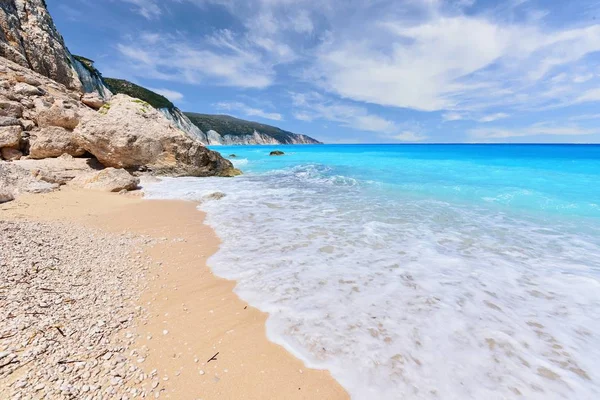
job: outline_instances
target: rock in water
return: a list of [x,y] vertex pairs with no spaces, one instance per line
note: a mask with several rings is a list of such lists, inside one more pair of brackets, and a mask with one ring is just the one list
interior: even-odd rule
[[124,169],[107,168],[100,171],[78,176],[71,181],[70,185],[83,188],[85,189],[109,192],[119,192],[123,190],[133,190],[137,188],[140,182],[139,178],[133,176]]
[[[82,84],[72,64],[72,58],[65,45],[62,37],[57,30],[43,0],[1,0],[0,5],[0,55],[23,66],[65,85],[69,88],[81,90]],[[34,82],[26,82],[30,85],[35,86]]]
[[105,166],[132,169],[143,167],[150,169],[153,173],[180,176],[233,176],[241,174],[232,164],[217,153],[205,148],[200,141],[189,136],[175,127],[158,111],[145,102],[122,94],[115,96],[96,113],[86,114],[75,131],[81,147],[91,153]]
[[285,154],[283,151],[275,150],[277,151],[272,151],[270,152],[270,156],[281,156]]
[[226,195],[226,194],[222,192],[215,192],[213,193],[212,193],[203,197],[204,200],[219,200],[227,196]]

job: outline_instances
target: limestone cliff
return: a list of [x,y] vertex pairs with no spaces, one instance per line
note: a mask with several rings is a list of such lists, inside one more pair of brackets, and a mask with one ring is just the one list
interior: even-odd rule
[[82,84],[73,65],[74,61],[65,45],[62,37],[57,30],[43,0],[1,0],[0,5],[0,56],[4,57],[41,74],[72,89],[82,90]]
[[270,145],[285,144],[320,144],[320,142],[308,136],[294,133],[272,126],[251,121],[244,120],[225,115],[215,115],[192,113],[185,113],[189,120],[201,130],[206,133],[208,144],[213,145],[237,145],[260,144]]

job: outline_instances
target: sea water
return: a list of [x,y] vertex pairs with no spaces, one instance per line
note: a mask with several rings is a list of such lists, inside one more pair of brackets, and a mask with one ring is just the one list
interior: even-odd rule
[[[238,296],[269,314],[267,329],[269,338],[285,347],[310,367],[328,369],[355,399],[600,399],[600,145],[318,145],[312,146],[267,146],[214,147],[225,156],[236,153],[232,161],[245,175],[234,178],[171,178],[145,188],[149,197],[199,200],[217,190],[227,195],[219,200],[204,200],[200,207],[208,213],[208,221],[223,241],[220,251],[208,260],[216,275],[236,280]],[[273,149],[284,150],[285,156],[268,156]]]

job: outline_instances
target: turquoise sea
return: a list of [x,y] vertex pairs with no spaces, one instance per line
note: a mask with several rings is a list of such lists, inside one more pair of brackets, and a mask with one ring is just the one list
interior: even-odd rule
[[[217,275],[237,281],[237,293],[251,304],[271,314],[266,327],[271,340],[281,344],[311,367],[327,369],[357,399],[600,399],[600,145],[317,145],[313,146],[247,146],[213,147],[234,162],[246,174],[235,178],[170,178],[144,188],[150,198],[182,198],[198,200],[218,190],[227,196],[220,200],[204,200],[201,206],[223,243],[219,252],[208,261]],[[287,153],[280,157],[268,156],[275,148]]]

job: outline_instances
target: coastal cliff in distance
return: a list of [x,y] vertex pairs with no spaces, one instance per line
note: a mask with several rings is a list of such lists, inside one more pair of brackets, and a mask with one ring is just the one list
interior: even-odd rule
[[260,144],[274,145],[281,144],[320,144],[322,143],[308,136],[294,133],[272,126],[255,122],[240,119],[226,115],[216,115],[202,114],[186,112],[185,115],[195,125],[206,134],[209,144],[214,145],[237,145]]

